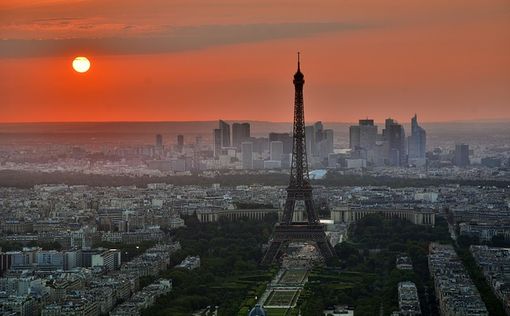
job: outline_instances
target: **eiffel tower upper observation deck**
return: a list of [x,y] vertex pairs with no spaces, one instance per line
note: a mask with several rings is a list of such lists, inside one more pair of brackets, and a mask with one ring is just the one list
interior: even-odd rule
[[[281,222],[276,224],[269,247],[262,261],[262,264],[269,264],[275,261],[278,256],[281,246],[289,242],[296,241],[312,241],[316,243],[318,249],[326,260],[336,255],[325,234],[323,226],[321,225],[313,204],[313,196],[308,171],[308,165],[306,151],[305,128],[303,94],[304,76],[300,68],[300,56],[298,52],[298,63],[293,82],[295,87],[294,119],[293,132],[293,148],[290,178],[285,206]],[[307,216],[307,222],[292,222],[296,201],[303,201],[304,203]]]

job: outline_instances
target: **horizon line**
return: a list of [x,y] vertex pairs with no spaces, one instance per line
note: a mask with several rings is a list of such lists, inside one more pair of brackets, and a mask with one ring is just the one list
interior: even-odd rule
[[[0,121],[1,125],[14,124],[63,124],[70,123],[74,124],[109,123],[200,123],[215,122],[221,120],[229,122],[243,122],[266,123],[272,123],[276,124],[281,123],[286,123],[290,124],[294,122],[292,121],[253,120],[247,119],[220,119],[196,120],[105,120],[61,121]],[[431,121],[419,120],[420,123],[457,123],[480,122],[510,122],[510,117],[508,118],[492,118],[470,119],[458,119],[439,121]],[[334,124],[347,124],[358,123],[358,121],[334,121],[312,120],[308,122],[318,122]],[[384,120],[378,121],[374,119],[374,122],[380,123],[384,123]],[[369,117],[359,119],[359,120],[366,119],[372,119]],[[397,122],[402,122],[404,121],[397,120]],[[392,118],[391,116],[387,118]]]

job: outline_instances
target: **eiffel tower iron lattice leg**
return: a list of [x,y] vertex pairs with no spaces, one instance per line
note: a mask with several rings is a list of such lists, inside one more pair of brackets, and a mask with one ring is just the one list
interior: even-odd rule
[[[298,68],[293,81],[295,88],[294,123],[293,128],[293,149],[291,171],[284,212],[281,222],[276,224],[273,233],[267,252],[262,260],[262,264],[267,265],[275,261],[283,245],[295,241],[311,241],[316,243],[318,249],[324,258],[328,259],[335,256],[334,250],[326,236],[324,228],[320,223],[314,207],[312,188],[309,181],[308,166],[306,151],[305,128],[303,94],[304,76],[300,70],[300,61],[298,52]],[[296,201],[304,201],[307,218],[307,222],[297,223],[292,222]]]

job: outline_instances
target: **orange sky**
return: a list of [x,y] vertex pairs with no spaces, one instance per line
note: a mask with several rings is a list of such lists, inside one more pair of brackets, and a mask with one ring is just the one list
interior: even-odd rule
[[[290,121],[292,117],[293,94],[292,77],[295,67],[295,51],[302,51],[302,69],[305,75],[305,105],[307,120],[350,121],[370,117],[380,121],[389,116],[407,122],[415,112],[422,121],[510,119],[510,3],[506,0],[436,0],[420,1],[398,0],[333,0],[329,1],[279,0],[180,0],[124,0],[11,0],[0,3],[0,122],[43,121],[210,120],[216,119]],[[92,68],[86,75],[72,71],[71,61],[76,54],[91,58]]]

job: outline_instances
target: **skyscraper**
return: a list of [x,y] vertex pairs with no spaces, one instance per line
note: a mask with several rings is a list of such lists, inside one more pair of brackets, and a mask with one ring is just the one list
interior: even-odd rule
[[242,164],[243,169],[253,169],[253,143],[251,142],[242,142],[241,144]]
[[374,120],[370,119],[361,119],[363,120],[359,120],[360,134],[360,146],[366,150],[370,150],[375,146],[377,137],[377,132],[378,128],[374,124]]
[[469,165],[470,164],[469,155],[469,145],[465,144],[458,144],[455,146],[454,159],[454,164],[459,167],[465,167]]
[[219,120],[219,128],[214,130],[213,132],[214,156],[217,157],[221,154],[223,148],[228,147],[230,147],[231,143],[230,136],[230,125],[222,120]]
[[417,115],[415,114],[411,121],[411,134],[408,138],[408,153],[409,159],[424,159],[426,156],[426,132],[422,127],[418,125],[417,119]]
[[317,121],[319,122],[314,123],[315,141],[316,145],[314,149],[314,154],[315,156],[319,156],[319,152],[320,148],[319,149],[320,143],[324,138],[324,127],[321,121]]
[[358,125],[353,125],[349,127],[349,145],[350,149],[354,151],[361,147],[360,142],[360,126]]
[[292,153],[292,136],[288,133],[279,133],[271,132],[273,133],[269,133],[269,140],[270,142],[277,141],[281,141],[283,144],[283,153],[287,155]]
[[216,157],[217,158],[220,154],[222,149],[221,134],[221,130],[219,129],[214,129],[213,132],[213,139],[214,157]]
[[230,126],[229,124],[222,120],[219,120],[219,126],[221,138],[221,143],[222,147],[230,147],[231,145]]
[[184,145],[184,136],[182,135],[177,135],[177,150],[178,152],[182,152]]
[[279,161],[281,161],[283,156],[283,142],[279,141],[271,141],[270,144],[270,160]]
[[161,134],[157,134],[155,138],[155,146],[158,150],[159,149],[163,148],[163,136]]
[[307,159],[310,164],[313,160],[312,158],[314,155],[314,149],[316,145],[315,129],[313,125],[308,125],[310,126],[305,126],[305,136],[307,152]]
[[328,155],[334,152],[334,133],[332,129],[324,129],[322,133],[322,139],[319,143],[319,156],[323,159],[328,157]]
[[247,141],[250,137],[250,124],[248,123],[233,123],[232,126],[232,145],[235,147],[240,148],[241,143]]
[[313,156],[318,157],[320,156],[320,143],[323,139],[324,135],[324,130],[323,125],[321,121],[318,121],[312,125],[313,129],[313,140],[311,144],[312,146],[311,150]]
[[395,121],[390,118],[386,119],[385,126],[385,130],[383,130],[383,135],[388,143],[388,150],[389,164],[392,166],[405,166],[407,162],[406,156],[405,143],[405,132],[403,126],[399,124]]
[[325,129],[321,121],[319,121],[311,125],[305,127],[306,143],[307,148],[309,149],[307,153],[308,154],[309,162],[314,166],[314,161],[317,162],[318,160],[313,158],[318,158],[320,164],[323,159],[327,158],[329,153],[333,153],[333,130],[329,129]]
[[163,149],[164,151],[163,142],[163,137],[161,134],[157,134],[155,140],[155,146],[152,155],[155,158],[161,158],[162,155],[163,157]]
[[352,151],[352,157],[366,159],[371,163],[375,163],[377,156],[376,158],[375,148],[377,139],[377,135],[378,127],[374,125],[374,120],[370,119],[360,119],[358,125],[350,126],[350,147]]
[[359,121],[359,125],[350,126],[350,148],[354,150],[361,149],[368,150],[372,149],[375,145],[377,137],[377,126],[374,125],[374,120],[370,119],[363,119]]

